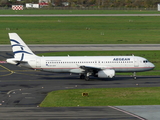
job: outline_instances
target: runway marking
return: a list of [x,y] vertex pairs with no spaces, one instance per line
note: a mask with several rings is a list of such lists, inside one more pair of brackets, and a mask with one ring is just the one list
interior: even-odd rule
[[8,63],[5,61],[0,61],[0,63]]
[[11,91],[7,92],[8,95],[12,93],[13,92],[18,91],[16,90],[21,91],[21,89],[15,89],[13,90],[9,90]]
[[[0,67],[4,68],[5,70],[1,70],[0,71],[1,72],[6,72],[5,69],[6,70],[9,71],[10,73],[9,74],[1,75],[0,76],[8,76],[14,73],[19,74],[27,75],[31,76],[35,76],[48,77],[61,77],[59,76],[55,76],[41,75],[30,74],[22,73],[19,72],[32,72],[34,70],[14,70],[14,71],[7,68],[1,65],[0,66]],[[36,70],[38,71],[35,72],[42,72],[40,71]]]
[[[33,70],[11,70],[14,71],[15,73],[18,72],[33,72]],[[0,72],[6,72],[6,70],[0,70]],[[37,72],[38,72],[38,71],[37,70]]]
[[[33,74],[21,73],[17,73],[16,71],[16,74],[26,75],[29,76],[33,76],[44,77],[56,79],[54,78],[57,77],[61,78],[63,76],[59,75],[47,75],[49,74],[45,75],[39,75],[35,74],[37,75]],[[69,75],[69,74],[65,76],[67,77],[71,75]]]
[[61,77],[59,76],[54,76],[42,75],[38,75],[32,74],[20,73],[15,73],[18,74],[27,75],[31,76],[35,76],[46,77]]
[[15,73],[15,72],[1,65],[0,66],[1,67],[10,72],[9,74],[1,75],[0,76],[8,76],[14,73]]
[[26,95],[30,94],[32,93],[23,93],[21,94]]
[[141,120],[147,120],[139,116],[126,111],[113,106],[107,106],[111,108],[119,111],[127,114],[137,118]]
[[[61,77],[61,75],[51,75],[53,74],[40,75],[35,74],[21,73],[22,72],[33,72],[33,71],[38,73],[42,73],[44,71],[35,70],[37,71],[31,70],[13,70],[17,72],[14,73],[19,74],[20,74],[34,76],[47,77]],[[69,74],[65,76],[71,76]]]

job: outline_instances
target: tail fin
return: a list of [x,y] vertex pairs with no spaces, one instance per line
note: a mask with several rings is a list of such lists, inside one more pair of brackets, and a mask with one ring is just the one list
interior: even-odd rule
[[22,61],[26,58],[36,56],[29,48],[18,35],[17,33],[9,33],[10,43],[11,41],[12,49],[14,54],[14,58],[19,59],[17,60]]

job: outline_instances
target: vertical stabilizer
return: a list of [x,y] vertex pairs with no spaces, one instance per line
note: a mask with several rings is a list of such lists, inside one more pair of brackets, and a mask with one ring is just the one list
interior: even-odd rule
[[23,41],[18,35],[17,33],[9,33],[9,36],[12,48],[14,54],[14,58],[18,59],[18,60],[22,61],[26,58],[30,58],[36,55],[30,50],[30,49]]

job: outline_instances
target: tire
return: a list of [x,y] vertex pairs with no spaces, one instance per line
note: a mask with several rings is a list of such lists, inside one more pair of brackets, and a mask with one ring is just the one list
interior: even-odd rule
[[85,79],[85,76],[84,75],[80,75],[80,79]]
[[89,81],[90,77],[89,79],[89,76],[85,76],[85,80],[88,81]]

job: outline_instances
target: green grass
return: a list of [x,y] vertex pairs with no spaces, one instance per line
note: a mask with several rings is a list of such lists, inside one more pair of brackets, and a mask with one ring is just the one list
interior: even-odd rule
[[0,31],[1,35],[0,40],[0,44],[9,44],[7,32],[15,32],[19,34],[27,44],[152,44],[150,43],[156,44],[160,44],[160,39],[159,41],[160,35],[160,17],[157,16],[153,17],[1,17],[0,22]]
[[[95,89],[97,88],[89,89],[78,89],[62,90],[50,92],[44,100],[40,105],[42,107],[63,107],[82,106],[113,106],[132,105],[160,105],[160,87],[139,87],[137,88],[101,88]],[[89,95],[88,97],[84,97],[83,98],[82,93],[85,92],[89,93]]]
[[6,9],[4,10],[0,10],[0,14],[4,15],[5,14],[13,14],[11,15],[16,14],[158,14],[160,13],[156,10],[142,10],[144,9],[140,10],[57,10],[51,9],[49,10],[45,9],[47,10],[41,9],[27,9],[20,11],[15,11],[10,9]]
[[[132,54],[136,55],[134,56],[139,56],[143,57],[147,59],[151,62],[156,66],[154,70],[145,72],[138,72],[137,75],[144,75],[142,76],[147,75],[147,76],[152,75],[160,75],[160,51],[68,51],[66,52],[52,52],[39,54],[41,57],[41,55],[48,56],[68,56],[66,55],[75,56],[128,56]],[[123,73],[123,75],[131,75],[131,73]],[[118,73],[121,75],[122,75],[122,73]],[[117,76],[117,73],[116,74]]]

